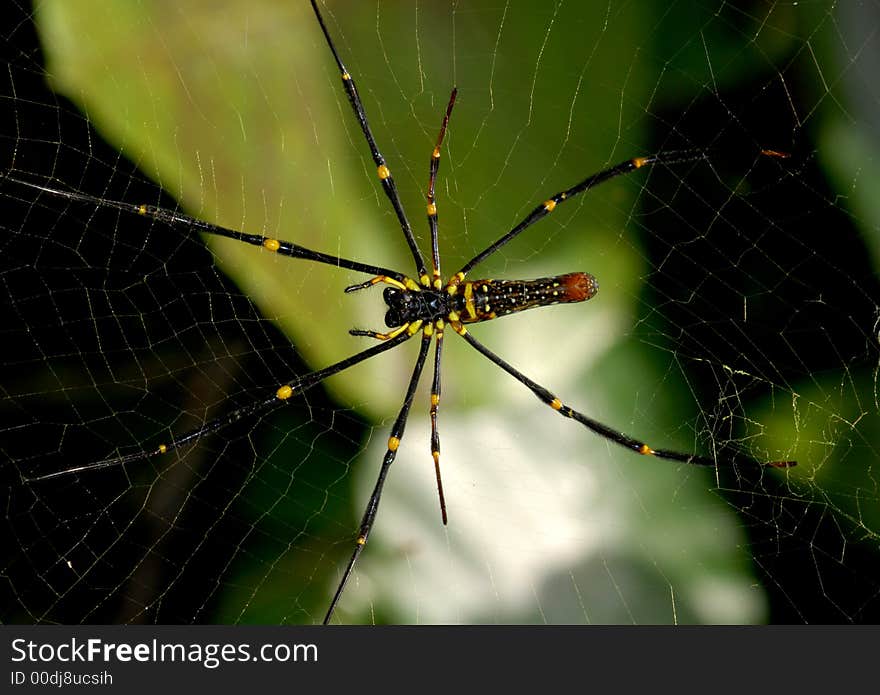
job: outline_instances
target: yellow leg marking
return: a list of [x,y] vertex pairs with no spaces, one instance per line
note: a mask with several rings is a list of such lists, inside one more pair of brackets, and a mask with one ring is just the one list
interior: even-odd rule
[[360,535],[357,539],[356,544],[362,546],[366,544],[366,538],[362,535]]
[[386,341],[395,338],[400,335],[405,331],[411,336],[415,334],[423,325],[422,319],[411,323],[406,323],[386,333],[382,333],[373,331],[356,331],[355,335],[373,338],[382,341]]
[[420,290],[422,286],[423,287],[430,287],[430,277],[426,274],[422,274],[419,279],[421,286],[416,286],[416,290]]
[[352,79],[349,73],[345,72],[343,73],[342,74],[342,79],[347,81]]
[[388,439],[388,449],[393,452],[397,450],[399,446],[400,442],[399,438],[393,436]]
[[143,204],[140,204],[137,209],[137,213],[141,215],[146,215],[147,211],[147,206]]
[[[397,336],[405,331],[409,331],[411,336],[418,328],[419,322],[408,324],[404,324],[387,335],[392,338]],[[414,325],[415,329],[413,330]]]
[[293,393],[293,388],[289,385],[282,385],[276,392],[276,397],[280,400],[285,400],[291,397]]
[[384,164],[379,166],[377,170],[380,180],[384,180],[390,177],[391,175],[389,168]]
[[373,334],[373,337],[380,340],[388,340],[393,338],[399,335],[410,327],[412,324],[407,323],[387,333],[377,333]]
[[635,168],[640,168],[650,161],[648,157],[639,157],[631,160]]
[[638,450],[638,453],[644,455],[654,455],[655,451],[650,447],[646,444],[642,444]]
[[434,406],[440,405],[439,404],[440,399],[438,394],[432,393],[431,396],[431,405]]
[[560,410],[563,406],[562,402],[557,398],[554,398],[549,405],[555,410]]
[[268,238],[263,241],[262,246],[266,249],[270,251],[275,252],[280,248],[279,240],[275,239]]
[[432,158],[437,159],[439,159],[441,154],[440,149],[439,147],[435,147],[432,154]]
[[448,320],[451,322],[458,322],[460,319],[458,313],[454,311],[450,311],[447,316]]
[[166,453],[168,449],[166,445],[164,444],[160,444],[158,448],[158,452],[161,454],[165,454]]
[[432,323],[428,323],[424,325],[423,331],[424,335],[429,336],[433,335],[434,328]]
[[543,204],[544,209],[548,211],[548,212],[552,212],[555,208],[557,204],[555,200],[549,199]]
[[436,204],[430,202],[427,206],[427,212],[428,216],[435,216],[437,213],[437,208]]
[[454,320],[450,313],[449,320],[450,318],[450,324],[452,327],[459,335],[463,336],[468,332],[464,325],[457,321],[457,316]]
[[[415,291],[420,291],[422,287],[410,278],[406,277],[404,283],[403,288]],[[424,282],[425,285],[427,285],[427,277],[426,275],[421,278]]]
[[460,284],[464,279],[465,275],[461,272],[459,272],[454,275],[450,277],[447,283],[446,288],[447,293],[451,296],[453,296],[457,293],[458,289],[457,289]]
[[370,279],[369,284],[374,285],[380,283],[384,283],[401,290],[410,289],[419,289],[417,285],[407,277],[405,283],[390,277],[380,275]]

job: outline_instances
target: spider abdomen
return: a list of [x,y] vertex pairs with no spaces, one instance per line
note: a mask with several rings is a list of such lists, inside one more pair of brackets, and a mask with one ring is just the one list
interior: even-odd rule
[[527,280],[476,280],[463,283],[458,288],[457,294],[458,302],[457,312],[463,323],[473,323],[487,320],[532,308],[562,303],[582,302],[589,299],[595,295],[598,290],[598,284],[594,276],[588,273],[578,272],[558,276]]

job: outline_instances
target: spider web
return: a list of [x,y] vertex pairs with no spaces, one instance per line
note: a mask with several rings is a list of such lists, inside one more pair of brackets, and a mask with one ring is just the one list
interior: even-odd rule
[[[472,328],[475,336],[576,409],[659,447],[731,459],[798,460],[796,469],[756,471],[729,463],[711,471],[632,455],[549,411],[519,384],[450,335],[445,344],[440,424],[449,525],[441,525],[429,450],[428,379],[425,375],[370,540],[337,612],[344,622],[876,622],[880,615],[877,358],[880,106],[874,68],[878,63],[878,3],[789,2],[553,3],[515,2],[400,3],[383,1],[327,4],[327,24],[357,85],[424,250],[428,235],[422,218],[429,157],[452,85],[459,88],[438,178],[442,269],[452,273],[541,201],[599,169],[643,153],[690,147],[711,149],[710,162],[640,170],[572,200],[470,273],[476,277],[531,278],[585,269],[598,277],[602,289],[588,304],[544,309]],[[66,200],[0,180],[3,302],[0,444],[4,475],[3,622],[315,622],[321,619],[346,561],[415,357],[415,341],[352,369],[268,415],[244,419],[165,457],[23,485],[19,479],[148,449],[274,392],[276,386],[366,347],[348,328],[382,328],[381,292],[341,293],[363,277],[162,225],[103,206]],[[2,171],[31,182],[113,200],[163,205],[209,221],[411,273],[411,262],[307,2],[14,2],[3,31]],[[792,153],[786,160],[760,156],[764,148]]]

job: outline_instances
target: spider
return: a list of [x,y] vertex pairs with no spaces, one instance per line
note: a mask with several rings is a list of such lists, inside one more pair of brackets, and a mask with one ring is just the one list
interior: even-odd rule
[[[399,448],[417,388],[434,342],[433,375],[430,393],[431,448],[442,524],[448,522],[440,465],[440,440],[438,420],[441,397],[441,368],[444,333],[448,327],[491,362],[518,381],[555,412],[577,422],[598,435],[637,454],[699,466],[716,466],[719,462],[709,457],[653,447],[640,439],[621,432],[574,409],[482,344],[469,331],[467,326],[525,310],[560,303],[579,303],[594,297],[598,290],[598,281],[586,271],[528,280],[469,279],[470,271],[566,201],[609,180],[654,164],[675,165],[708,159],[708,151],[699,149],[674,150],[632,158],[593,174],[542,201],[517,224],[445,279],[440,268],[438,213],[435,190],[444,138],[457,97],[457,89],[452,89],[429,164],[426,211],[431,241],[430,269],[418,245],[388,165],[377,145],[353,77],[341,59],[316,1],[309,1],[341,77],[343,88],[371,154],[381,186],[394,211],[415,265],[414,275],[306,248],[289,241],[226,228],[157,206],[105,199],[28,182],[7,174],[6,179],[67,200],[93,203],[138,215],[172,226],[179,226],[244,242],[274,253],[359,272],[371,276],[366,281],[345,287],[346,294],[385,284],[383,298],[387,307],[384,331],[352,329],[349,334],[377,340],[374,345],[340,361],[280,385],[264,397],[146,451],[106,459],[25,479],[29,484],[66,475],[119,466],[162,455],[191,444],[232,423],[277,408],[331,376],[394,348],[419,334],[419,350],[401,406],[391,430],[376,482],[365,508],[351,552],[322,622],[330,622],[373,528],[386,479]],[[764,462],[742,457],[738,461],[758,468],[795,466],[793,461]],[[767,149],[759,154],[783,159],[787,154]]]

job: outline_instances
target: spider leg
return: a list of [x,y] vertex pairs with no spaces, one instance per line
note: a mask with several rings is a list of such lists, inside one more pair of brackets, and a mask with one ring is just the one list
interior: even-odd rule
[[[659,153],[630,159],[591,175],[570,188],[557,193],[535,208],[518,224],[479,253],[461,268],[457,275],[460,279],[475,266],[494,253],[525,230],[550,213],[560,204],[604,182],[619,176],[653,164],[678,164],[708,159],[708,151],[700,149],[687,149]],[[778,158],[788,158],[788,153],[765,149],[759,152],[759,155]]]
[[394,338],[411,328],[412,324],[407,323],[388,332],[384,333],[370,330],[358,329],[350,329],[348,334],[358,337],[370,337],[382,341],[386,341]]
[[[437,208],[435,197],[435,185],[438,172],[442,145],[450,117],[457,95],[457,88],[452,89],[429,165],[429,179],[426,196],[427,202],[427,217],[430,231],[432,254],[432,270],[433,274],[432,285],[434,289],[440,290],[442,286],[440,263]],[[441,390],[441,364],[444,322],[441,318],[435,322],[433,327],[436,331],[436,338],[430,412],[431,424],[431,450],[434,466],[442,521],[445,526],[448,520],[440,467],[440,443],[438,425],[438,413]]]
[[440,468],[440,443],[438,427],[438,414],[441,392],[441,361],[444,327],[443,320],[435,321],[436,337],[430,412],[431,424],[431,451],[434,462],[435,471],[442,521],[445,526],[448,520]]
[[102,460],[85,465],[36,476],[22,476],[22,482],[27,483],[47,480],[67,475],[118,466],[159,456],[201,439],[206,436],[242,419],[279,406],[288,401],[292,396],[303,392],[315,386],[331,376],[341,372],[350,367],[396,346],[413,336],[413,331],[401,333],[387,342],[382,342],[322,369],[315,371],[281,386],[270,396],[235,410],[228,414],[210,421],[198,428],[190,431],[167,443],[160,444],[154,449]]
[[[719,462],[709,457],[653,448],[644,442],[605,425],[569,407],[547,389],[530,379],[474,338],[462,324],[452,324],[454,329],[474,348],[529,389],[543,402],[562,415],[578,422],[597,434],[638,454],[682,462],[687,464],[703,466],[716,466]],[[752,466],[782,468],[795,466],[797,462],[791,461],[762,462],[743,456],[740,461]]]
[[328,45],[340,72],[344,89],[369,147],[382,186],[396,214],[405,238],[414,259],[420,281],[425,285],[429,283],[424,259],[416,243],[412,229],[404,210],[393,178],[383,156],[379,150],[369,125],[366,113],[353,78],[344,65],[332,40],[318,7],[316,0],[311,0],[312,7]]
[[440,129],[435,147],[432,153],[429,170],[429,180],[426,197],[427,201],[427,216],[430,232],[432,252],[433,280],[433,288],[440,290],[441,283],[437,209],[435,197],[435,185],[441,153],[441,147],[446,131],[448,123],[457,95],[457,88],[453,88]]
[[[423,370],[431,339],[431,333],[424,330],[418,356],[413,370],[402,406],[392,427],[387,447],[374,488],[364,511],[354,549],[322,623],[328,624],[339,601],[356,563],[366,544],[375,519],[388,471],[395,458],[403,434],[420,376]],[[416,322],[416,331],[420,322]],[[408,333],[400,335],[412,335]]]
[[72,191],[67,191],[29,182],[7,173],[0,175],[0,181],[9,181],[60,198],[77,202],[94,204],[104,208],[114,209],[149,218],[173,228],[179,226],[205,233],[229,238],[263,248],[271,252],[295,258],[303,259],[337,267],[349,269],[395,280],[401,283],[406,280],[404,275],[392,270],[312,250],[289,241],[237,231],[203,221],[179,212],[147,204],[135,204],[122,201],[111,200]]
[[391,276],[384,274],[378,275],[363,282],[348,286],[343,292],[350,293],[369,288],[380,283],[384,283],[401,290],[407,290],[418,291],[422,288],[410,278],[396,273]]

